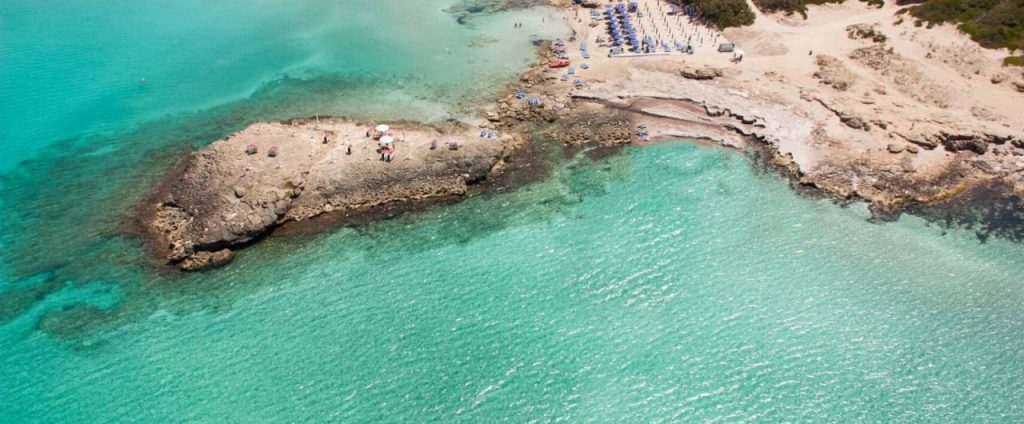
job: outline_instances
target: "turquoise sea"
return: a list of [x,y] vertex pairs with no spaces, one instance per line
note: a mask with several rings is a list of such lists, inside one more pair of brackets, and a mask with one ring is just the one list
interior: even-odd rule
[[374,224],[316,234],[282,234],[245,251],[228,268],[184,276],[154,271],[125,221],[150,182],[177,158],[255,120],[326,114],[433,119],[464,116],[495,93],[532,58],[531,38],[564,35],[545,9],[458,17],[445,11],[455,0],[197,2],[192,0],[52,2],[9,0],[0,5],[0,270],[0,423],[47,422],[993,422],[1024,422],[1024,246],[994,236],[982,243],[970,229],[944,228],[910,215],[889,223],[873,223],[864,204],[844,206],[799,195],[741,154],[684,142],[628,149],[618,155],[557,157],[553,174],[516,191],[496,193]]

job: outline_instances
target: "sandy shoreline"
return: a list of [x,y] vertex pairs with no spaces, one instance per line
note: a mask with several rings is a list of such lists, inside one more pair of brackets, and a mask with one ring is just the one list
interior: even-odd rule
[[[808,20],[760,15],[753,26],[719,32],[677,18],[650,13],[646,29],[668,40],[686,35],[697,48],[696,54],[673,53],[634,57],[608,57],[599,42],[604,23],[591,28],[589,8],[567,9],[563,17],[577,35],[562,46],[575,69],[574,75],[547,66],[559,53],[551,43],[540,46],[540,61],[521,75],[477,122],[430,125],[410,122],[395,123],[402,133],[393,162],[379,162],[376,142],[361,133],[374,124],[335,118],[257,124],[197,152],[167,176],[144,207],[143,230],[153,250],[183,270],[202,269],[230,262],[233,248],[246,246],[286,223],[319,221],[300,231],[332,228],[392,216],[407,210],[455,201],[466,195],[469,185],[540,171],[515,163],[532,131],[566,146],[606,146],[687,139],[743,150],[756,150],[764,165],[789,177],[798,186],[840,200],[864,199],[879,216],[895,216],[905,210],[935,212],[944,205],[976,215],[975,204],[999,198],[1015,206],[1024,193],[1024,115],[1011,113],[1024,108],[1023,77],[1000,65],[1001,52],[984,51],[951,28],[917,28],[895,16],[895,7],[871,8],[859,3],[811,8]],[[733,54],[714,52],[715,42],[734,42],[745,51],[743,61],[732,63]],[[272,159],[264,154],[273,144],[282,147],[282,154]],[[641,10],[658,10],[657,0],[641,0]],[[243,154],[246,144],[257,144],[258,155]],[[322,144],[323,131],[331,131],[335,139]],[[998,219],[1011,222],[1020,218],[1013,213]],[[646,127],[646,136],[638,138],[638,125]],[[460,150],[445,148],[453,138]],[[348,143],[354,142],[352,155],[344,153]],[[583,59],[584,44],[592,55]]]

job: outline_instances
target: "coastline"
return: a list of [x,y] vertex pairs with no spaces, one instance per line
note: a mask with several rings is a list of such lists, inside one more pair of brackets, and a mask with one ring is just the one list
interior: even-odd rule
[[[903,211],[922,213],[942,222],[974,223],[985,214],[947,210],[960,199],[997,200],[1002,207],[1020,206],[1024,185],[1024,119],[1008,111],[1024,106],[1021,90],[1024,72],[1002,66],[1000,51],[982,49],[953,27],[920,28],[898,16],[898,7],[851,4],[812,6],[808,18],[760,14],[753,26],[729,29],[716,36],[718,42],[734,42],[745,50],[742,62],[734,63],[731,54],[713,52],[714,43],[705,43],[695,55],[672,54],[626,58],[606,58],[599,54],[588,60],[591,68],[580,73],[586,82],[583,88],[567,90],[575,102],[591,103],[625,113],[633,124],[647,125],[650,143],[668,139],[693,139],[738,149],[756,149],[769,167],[777,170],[802,191],[813,191],[840,201],[864,200],[878,219],[895,219]],[[580,23],[574,25],[584,44],[594,45],[602,27],[590,28]],[[567,49],[573,62],[584,60],[576,48]],[[1020,231],[998,231],[1018,241]],[[654,9],[654,0],[644,0],[639,7]],[[1000,227],[1014,226],[1004,213]]]
[[[200,270],[229,263],[232,248],[243,247],[288,224],[293,232],[314,231],[368,222],[465,198],[471,186],[501,178],[517,180],[516,157],[541,132],[547,140],[570,147],[609,147],[685,139],[756,153],[756,163],[789,179],[794,188],[841,201],[864,200],[878,219],[895,219],[906,210],[952,225],[988,219],[977,204],[1000,198],[999,205],[1021,205],[1024,181],[1017,169],[1024,169],[1024,141],[1013,130],[1015,116],[996,121],[991,114],[945,126],[964,110],[975,115],[994,106],[936,104],[937,93],[915,98],[896,82],[879,80],[859,69],[850,72],[859,52],[867,51],[887,56],[886,63],[910,60],[880,49],[888,44],[845,32],[851,26],[882,27],[891,9],[844,5],[812,9],[811,21],[823,10],[827,28],[844,30],[831,35],[852,51],[849,58],[833,60],[811,57],[808,62],[787,70],[777,64],[790,60],[774,49],[754,46],[742,64],[730,64],[728,54],[668,55],[630,58],[592,57],[588,69],[577,74],[587,82],[575,88],[546,65],[558,57],[550,42],[539,43],[538,61],[518,77],[478,121],[440,124],[461,127],[463,144],[472,143],[474,131],[501,134],[501,150],[475,158],[473,175],[452,171],[439,180],[436,173],[417,186],[393,174],[372,182],[384,191],[368,197],[365,187],[347,187],[341,195],[308,197],[299,183],[287,196],[277,195],[261,222],[194,243],[209,228],[194,228],[187,236],[171,234],[184,226],[167,224],[168,218],[152,211],[141,220],[151,249],[185,270]],[[167,196],[178,189],[199,157],[234,139],[249,139],[252,126],[189,157],[188,163],[169,173],[146,204],[173,205]],[[772,30],[792,29],[787,21],[761,15],[753,27],[725,31],[723,35],[740,40]],[[579,41],[570,41],[564,48],[574,64],[584,60],[573,47],[581,41],[595,45],[598,32],[579,21],[570,24]],[[915,100],[923,111],[938,111],[946,120],[894,116]],[[999,233],[1019,241],[1021,233],[1014,216],[1000,215]],[[891,44],[921,39],[920,30],[904,30]],[[837,77],[845,84],[869,86],[863,94],[837,89]],[[309,131],[310,119],[279,122],[298,131]],[[437,126],[402,121],[398,126],[438,130]],[[343,173],[324,180],[329,187],[349,178]],[[183,223],[209,212],[197,211],[187,218],[177,214],[173,219]],[[425,168],[418,165],[406,169],[415,180]],[[361,124],[341,118],[321,118],[330,123]],[[639,124],[649,129],[642,140],[635,130]],[[958,41],[947,27],[941,36]],[[822,63],[841,70],[822,71]],[[516,183],[505,183],[500,189],[515,188]],[[447,164],[453,170],[461,158]],[[1000,103],[1012,97],[998,96]],[[212,184],[226,190],[225,183]]]

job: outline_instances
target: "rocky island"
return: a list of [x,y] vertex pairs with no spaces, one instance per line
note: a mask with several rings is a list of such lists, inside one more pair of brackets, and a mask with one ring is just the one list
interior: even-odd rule
[[393,203],[409,204],[443,197],[465,195],[468,186],[485,178],[500,165],[514,140],[513,136],[490,131],[482,131],[455,123],[433,126],[409,122],[397,123],[379,133],[375,124],[333,118],[257,123],[191,155],[169,173],[144,206],[144,225],[151,247],[171,264],[183,270],[199,270],[228,263],[234,255],[232,249],[257,239],[283,223],[308,219],[329,213],[342,214],[359,212]]

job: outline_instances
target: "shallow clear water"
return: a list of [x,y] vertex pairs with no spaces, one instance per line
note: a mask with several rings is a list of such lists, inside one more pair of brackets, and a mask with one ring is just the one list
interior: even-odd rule
[[[126,210],[174,158],[251,120],[335,106],[339,112],[357,113],[332,98],[365,98],[386,85],[372,72],[350,76],[341,57],[300,79],[280,78],[290,60],[265,65],[270,79],[249,75],[254,84],[194,81],[210,89],[186,90],[128,113],[104,111],[83,101],[67,100],[68,115],[4,121],[2,142],[19,156],[2,175],[0,206],[0,422],[217,421],[340,422],[513,421],[677,422],[824,421],[863,422],[1014,422],[1024,420],[1024,328],[1024,248],[997,238],[981,244],[970,231],[940,229],[914,217],[874,225],[862,204],[846,207],[801,197],[736,153],[688,144],[664,144],[598,160],[578,157],[558,166],[554,175],[518,191],[474,198],[465,202],[364,227],[315,235],[275,237],[242,252],[230,267],[197,275],[163,276],[150,270],[136,240],[123,232]],[[295,28],[272,16],[334,16],[356,9],[351,3],[306,8],[264,1],[262,12],[241,19],[259,47],[294,42]],[[1,6],[3,59],[30,47],[10,48],[14,11],[28,11]],[[473,89],[424,106],[441,117],[473,98]],[[393,100],[417,95],[448,83],[423,76],[419,82],[392,91]],[[39,67],[0,61],[4,97],[14,92],[6,76]],[[105,93],[94,104],[132,103],[124,93]],[[209,44],[177,55],[203,57],[219,37],[197,37]],[[438,18],[438,28],[475,33],[487,25],[469,28]],[[431,4],[421,10],[397,9],[399,15],[425,14],[445,6]],[[57,142],[50,126],[57,125],[76,139]],[[245,74],[256,72],[232,58],[223,64]],[[92,4],[76,22],[103,17]],[[278,32],[262,33],[269,21],[281,26]],[[6,115],[23,108],[0,102]],[[144,90],[158,87],[152,70]],[[465,66],[490,69],[483,58]],[[49,107],[47,100],[27,100],[33,107]],[[499,14],[482,20],[522,19]],[[109,69],[95,72],[99,79],[111,78]],[[167,78],[189,79],[168,69]],[[341,79],[358,85],[334,88]],[[525,33],[523,59],[530,57]]]
[[[579,159],[560,168],[554,177],[514,193],[475,198],[461,204],[370,226],[311,237],[283,237],[246,251],[230,268],[177,280],[68,286],[2,326],[1,410],[13,419],[69,420],[392,421],[594,420],[603,422],[799,420],[865,422],[1007,422],[1021,420],[1024,299],[1020,276],[1024,253],[1018,245],[995,239],[983,245],[969,232],[941,230],[913,217],[889,224],[869,224],[867,210],[798,197],[778,178],[755,173],[751,164],[738,154],[683,143],[628,150],[626,155],[597,161]],[[95,311],[60,310],[79,301],[99,305]]]
[[[28,0],[6,0],[0,10],[0,135],[5,154],[0,157],[0,170],[7,170],[45,146],[89,136],[107,136],[146,121],[170,117],[188,124],[185,114],[244,100],[254,104],[236,105],[246,120],[326,114],[389,116],[432,119],[460,116],[459,102],[486,100],[508,79],[536,56],[530,38],[563,36],[567,28],[541,20],[553,12],[546,9],[472,17],[462,26],[446,10],[455,0],[298,1],[266,0],[212,3],[198,0],[112,1],[85,0],[66,4]],[[513,29],[513,22],[524,22],[524,29]]]

